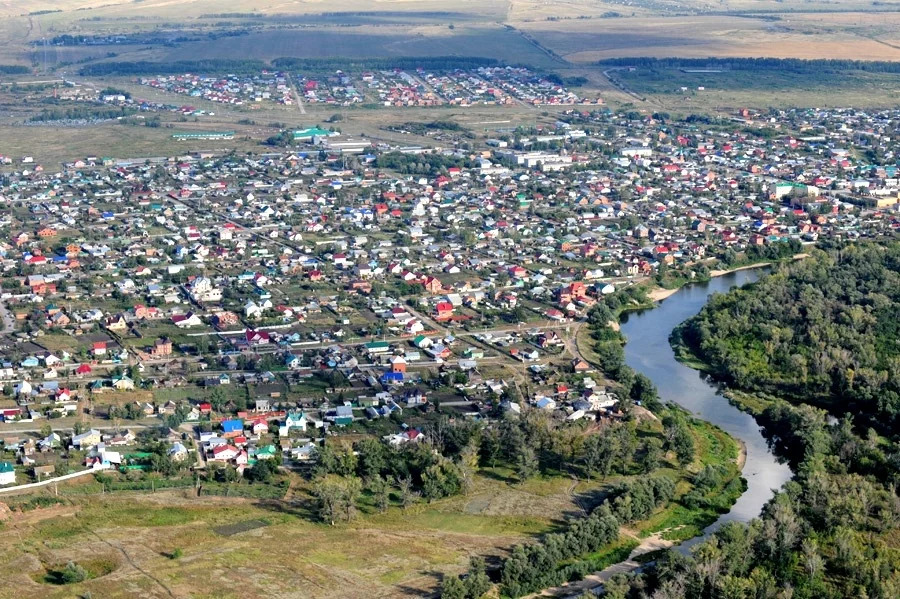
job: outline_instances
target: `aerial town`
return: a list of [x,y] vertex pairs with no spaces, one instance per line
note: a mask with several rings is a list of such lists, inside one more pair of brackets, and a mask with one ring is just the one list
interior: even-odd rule
[[[892,165],[897,111],[820,110],[736,114],[729,122],[687,122],[623,111],[569,109],[551,126],[500,131],[480,141],[445,136],[432,147],[391,147],[317,128],[289,132],[289,146],[253,155],[199,153],[135,159],[84,155],[64,164],[35,164],[31,158],[4,157],[2,226],[12,234],[1,243],[4,352],[0,433],[4,449],[2,484],[27,484],[48,477],[99,469],[140,470],[148,465],[147,442],[161,442],[172,460],[199,468],[216,461],[241,473],[262,459],[297,468],[315,460],[324,437],[375,429],[392,445],[421,442],[424,432],[409,424],[434,411],[478,419],[528,406],[567,420],[616,418],[618,399],[583,351],[577,335],[591,307],[630,288],[642,288],[658,299],[680,284],[749,261],[800,253],[818,240],[884,236],[900,228],[900,175]],[[224,87],[222,80],[174,78],[149,84]],[[458,78],[442,80],[441,86],[462,86]]]

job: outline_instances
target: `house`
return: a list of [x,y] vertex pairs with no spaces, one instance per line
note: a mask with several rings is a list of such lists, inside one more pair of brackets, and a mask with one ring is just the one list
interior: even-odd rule
[[424,285],[426,291],[434,295],[442,293],[444,288],[440,280],[435,277],[427,276],[424,281],[423,285]]
[[112,387],[115,389],[120,391],[133,390],[135,389],[135,384],[133,380],[127,376],[121,375],[112,379]]
[[171,319],[172,323],[181,328],[188,328],[202,325],[202,320],[194,312],[188,312],[190,313],[173,315]]
[[407,363],[406,359],[402,356],[395,356],[390,360],[391,368],[391,372],[396,373],[405,373],[407,368]]
[[288,436],[293,428],[305,432],[307,428],[308,421],[306,416],[303,412],[289,411],[286,416],[284,422],[279,427],[279,436],[284,437]]
[[425,437],[421,432],[415,429],[411,429],[401,433],[385,436],[384,440],[388,442],[391,446],[398,447],[407,443],[418,443],[423,441]]
[[212,454],[210,460],[226,462],[236,459],[241,452],[239,449],[231,445],[225,444],[216,446],[212,451]]
[[183,444],[179,442],[175,442],[169,450],[167,454],[172,460],[178,462],[183,461],[187,457],[188,453],[187,449]]
[[577,358],[572,361],[572,367],[575,372],[582,372],[587,371],[591,369],[590,365],[584,360],[579,358]]
[[150,353],[153,357],[157,358],[171,356],[173,348],[172,343],[169,339],[164,337],[156,339]]
[[270,336],[268,332],[256,330],[247,329],[245,333],[245,338],[248,345],[252,346],[267,345],[270,341]]
[[92,345],[92,352],[94,356],[105,356],[107,352],[107,344],[104,340],[99,342],[94,342]]
[[308,442],[303,445],[298,447],[292,447],[290,450],[290,455],[292,459],[300,461],[308,461],[316,457],[318,451],[316,446],[313,442]]
[[227,438],[238,436],[243,433],[243,421],[238,419],[222,420],[221,426],[223,431],[223,436]]
[[333,422],[338,426],[344,426],[352,423],[353,421],[352,407],[348,405],[343,405],[336,408],[333,418]]
[[553,399],[546,397],[541,397],[535,402],[535,406],[539,409],[550,411],[556,409],[556,403]]
[[449,319],[452,317],[454,308],[450,302],[438,302],[435,308],[435,319],[439,321],[444,321]]
[[263,447],[261,447],[252,451],[252,457],[256,460],[260,460],[275,459],[277,456],[275,445],[270,444]]
[[269,429],[268,423],[265,419],[261,418],[254,421],[251,425],[251,430],[253,434],[258,435],[267,433]]
[[10,485],[16,483],[16,473],[13,464],[9,462],[0,462],[0,485]]
[[81,434],[73,435],[71,443],[73,447],[80,450],[88,449],[96,445],[101,442],[102,436],[100,431],[95,429],[91,429]]
[[165,415],[174,414],[178,407],[174,401],[170,400],[164,404],[159,406],[157,410],[158,414]]

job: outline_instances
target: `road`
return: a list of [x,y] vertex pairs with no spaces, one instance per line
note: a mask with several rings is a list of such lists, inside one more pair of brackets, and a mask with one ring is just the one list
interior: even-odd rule
[[4,302],[0,300],[0,321],[2,321],[2,329],[0,329],[0,335],[4,335],[12,333],[14,330],[14,320],[12,316]]
[[287,76],[288,82],[290,86],[301,115],[306,115],[306,111],[301,98],[291,75],[288,72]]
[[619,80],[611,76],[610,73],[614,71],[627,70],[628,67],[613,67],[603,71],[603,74],[610,83],[612,85],[624,93],[642,102],[647,102],[647,98],[641,96],[627,87]]
[[[69,432],[74,430],[74,425],[60,427],[60,423],[69,424],[78,421],[77,417],[55,419],[42,419],[38,421],[4,423],[0,428],[0,434],[11,433],[41,433],[41,427],[45,424],[49,424],[54,432]],[[86,429],[93,428],[99,430],[118,430],[156,428],[165,425],[160,419],[150,423],[146,421],[127,421],[118,425],[110,424],[109,419],[100,421],[88,421],[83,424]],[[39,427],[35,428],[36,423]]]

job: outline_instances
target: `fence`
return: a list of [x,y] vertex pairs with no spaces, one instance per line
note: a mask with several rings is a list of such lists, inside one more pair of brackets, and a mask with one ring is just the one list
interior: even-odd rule
[[42,481],[9,487],[0,488],[0,494],[4,494],[12,492],[29,490],[42,487],[87,475],[95,474],[98,470],[104,470],[109,468],[109,466],[99,466],[99,467],[48,479]]

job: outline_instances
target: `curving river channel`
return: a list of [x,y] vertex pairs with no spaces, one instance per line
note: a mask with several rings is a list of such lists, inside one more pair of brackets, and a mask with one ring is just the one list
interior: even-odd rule
[[765,273],[762,269],[738,271],[711,279],[708,283],[685,286],[652,309],[628,314],[622,319],[621,330],[627,339],[625,350],[627,364],[647,376],[655,383],[662,399],[676,403],[700,418],[718,426],[734,437],[743,441],[746,447],[746,462],[742,473],[749,486],[729,512],[705,529],[702,535],[680,544],[679,549],[683,551],[700,542],[728,521],[746,522],[759,515],[764,504],[771,499],[774,490],[779,488],[792,477],[792,473],[788,465],[779,461],[771,452],[754,418],[731,405],[701,373],[678,362],[669,343],[669,335],[676,326],[699,312],[711,294],[717,292],[724,293],[733,287],[756,281]]

